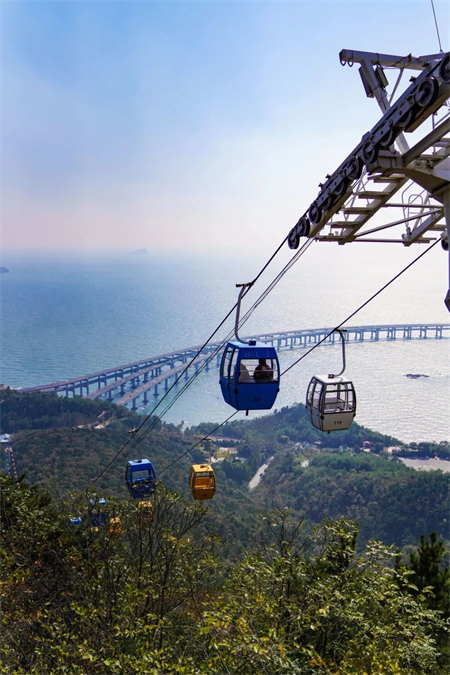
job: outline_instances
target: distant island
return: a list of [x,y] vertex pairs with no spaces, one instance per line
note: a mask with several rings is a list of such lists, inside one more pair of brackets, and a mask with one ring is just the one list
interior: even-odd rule
[[425,374],[413,374],[409,373],[404,376],[410,379],[415,379],[423,377],[424,378],[428,378],[429,376]]
[[0,273],[3,274],[11,272],[5,267],[0,266]]
[[148,255],[148,253],[147,249],[143,248],[142,249],[138,249],[133,252],[133,255],[139,255],[141,256]]

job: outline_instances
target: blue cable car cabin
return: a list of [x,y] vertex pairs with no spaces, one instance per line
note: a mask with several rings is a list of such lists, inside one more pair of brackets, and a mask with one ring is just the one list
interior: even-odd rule
[[108,507],[107,502],[104,497],[97,500],[95,499],[91,499],[89,505],[89,514],[91,525],[92,527],[97,528],[103,525],[105,525],[109,518]]
[[80,517],[73,517],[69,519],[71,524],[75,526],[78,526],[82,524],[82,518]]
[[132,460],[128,461],[127,465],[125,478],[128,489],[132,497],[141,499],[146,496],[150,495],[154,492],[156,484],[156,474],[151,460],[145,459]]
[[223,397],[226,402],[237,410],[259,410],[272,408],[279,390],[279,362],[275,349],[263,343],[251,340],[247,343],[239,341],[233,341],[228,343],[223,353],[220,371],[220,381]]

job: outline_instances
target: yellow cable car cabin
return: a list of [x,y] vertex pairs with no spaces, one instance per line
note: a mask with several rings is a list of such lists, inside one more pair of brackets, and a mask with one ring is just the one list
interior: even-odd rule
[[210,499],[214,497],[216,484],[214,472],[210,464],[196,464],[191,466],[189,479],[189,483],[193,498],[197,500],[200,499]]
[[153,521],[154,515],[154,511],[152,503],[149,501],[141,501],[138,503],[137,514],[137,519],[140,526],[144,528],[150,526]]
[[113,517],[115,518],[110,518],[109,522],[109,526],[108,530],[110,539],[111,538],[118,538],[122,536],[122,523],[120,518],[118,517]]

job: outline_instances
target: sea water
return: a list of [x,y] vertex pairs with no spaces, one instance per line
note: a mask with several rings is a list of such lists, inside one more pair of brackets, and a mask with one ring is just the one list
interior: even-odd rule
[[[253,279],[268,257],[212,251],[209,255],[172,253],[156,253],[141,256],[130,253],[76,254],[49,253],[43,254],[5,253],[2,262],[11,272],[1,275],[1,381],[13,387],[25,387],[63,380],[205,342],[237,300],[236,283]],[[450,440],[450,340],[423,340],[348,344],[346,374],[354,381],[358,400],[357,422],[405,441]],[[425,249],[417,247],[373,246],[358,245],[342,247],[314,243],[252,315],[240,334],[337,326]],[[447,257],[439,245],[348,321],[347,325],[450,322],[443,301],[447,288]],[[148,405],[138,410],[146,415],[159,403],[156,413],[165,413],[164,420],[191,425],[203,421],[222,422],[233,410],[222,401],[218,383],[218,370],[214,367],[200,375],[174,404],[174,399],[183,383],[163,400],[150,394]],[[306,356],[283,377],[276,408],[303,401],[310,376],[340,370],[340,347],[322,346]],[[285,247],[247,295],[242,308],[245,313],[294,253]],[[282,371],[305,354],[306,350],[282,351],[280,357]],[[223,338],[234,326],[232,315],[214,339]],[[410,380],[405,373],[421,373],[429,377]]]

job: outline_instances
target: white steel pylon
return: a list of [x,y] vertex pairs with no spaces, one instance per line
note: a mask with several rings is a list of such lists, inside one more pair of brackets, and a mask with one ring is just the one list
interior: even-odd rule
[[[369,242],[398,243],[408,246],[417,243],[429,243],[440,237],[443,249],[448,252],[450,233],[450,64],[450,52],[415,57],[342,50],[339,57],[342,65],[360,64],[359,71],[367,97],[376,99],[383,113],[376,125],[364,135],[360,142],[332,174],[328,174],[315,201],[311,204],[289,233],[288,243],[291,248],[298,248],[301,235],[318,241],[336,242],[342,245],[351,242]],[[418,75],[410,78],[410,86],[393,101],[404,72],[408,69],[418,71]],[[398,69],[399,73],[392,90],[389,94],[386,68]],[[450,261],[449,257],[449,288],[444,302],[450,312]],[[413,141],[411,148],[404,134],[410,134]]]

